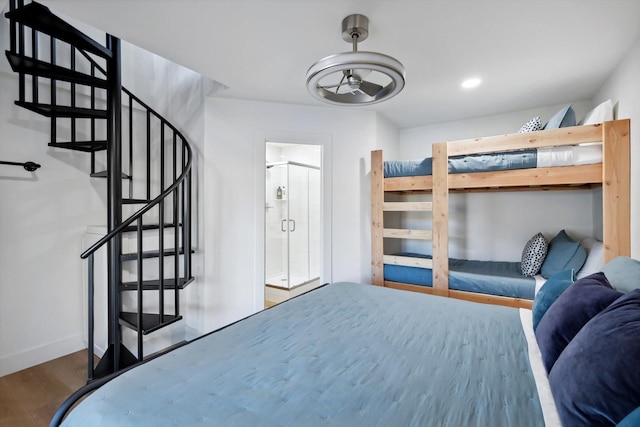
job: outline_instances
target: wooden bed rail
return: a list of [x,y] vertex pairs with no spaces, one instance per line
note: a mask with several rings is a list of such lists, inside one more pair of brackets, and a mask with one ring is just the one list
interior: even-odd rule
[[[530,301],[514,298],[469,295],[460,291],[450,291],[448,287],[449,266],[448,233],[449,214],[448,209],[449,193],[453,191],[506,191],[540,189],[546,190],[580,188],[602,186],[602,207],[604,259],[605,264],[616,256],[630,256],[630,120],[622,119],[593,125],[579,126],[527,133],[496,136],[432,144],[432,175],[395,178],[384,178],[383,150],[371,151],[372,284],[416,291],[418,286],[384,281],[384,264],[432,266],[433,276],[433,288],[425,288],[424,292],[433,294],[520,307],[530,307]],[[556,146],[576,145],[591,142],[603,142],[603,162],[599,164],[501,171],[452,174],[448,173],[448,156],[477,154]],[[433,257],[431,261],[384,255],[384,238],[417,239],[431,239],[433,243]],[[432,210],[432,230],[384,229],[384,211],[425,211]],[[416,192],[432,192],[432,202],[385,202],[385,192]]]

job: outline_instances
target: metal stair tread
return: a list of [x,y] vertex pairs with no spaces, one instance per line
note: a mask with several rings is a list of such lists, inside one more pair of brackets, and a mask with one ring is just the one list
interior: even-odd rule
[[[160,257],[160,250],[154,250],[152,251],[146,251],[142,252],[142,259],[156,258]],[[137,260],[137,252],[129,253],[122,254],[121,259],[125,261]],[[163,252],[162,256],[174,256],[176,252],[174,249],[168,249]],[[184,248],[179,248],[178,252],[179,256],[184,254]],[[189,252],[196,253],[192,248]]]
[[123,204],[145,204],[150,202],[151,201],[146,199],[128,198],[123,198],[122,201]]
[[[142,280],[142,290],[158,290],[160,286],[160,280],[156,279],[152,280]],[[131,282],[124,282],[120,284],[119,289],[121,291],[134,291],[138,289],[138,281],[133,281]],[[165,290],[171,290],[175,289],[175,282],[174,278],[165,278],[163,282]],[[183,289],[195,280],[192,277],[187,280],[183,278],[178,278],[178,289]]]
[[54,14],[46,7],[38,3],[33,2],[22,7],[16,9],[5,14],[7,18],[28,26],[36,30],[49,35],[66,42],[79,48],[95,54],[104,58],[112,58],[112,52]]
[[86,108],[66,106],[35,103],[23,101],[15,101],[15,104],[47,117],[64,117],[87,118],[107,119],[107,110],[99,110]]
[[[108,173],[105,169],[104,171],[96,172],[90,174],[90,177],[97,178],[107,178],[107,175]],[[124,173],[122,173],[122,179],[130,179],[132,178],[131,175],[128,175]]]
[[105,150],[107,149],[107,140],[102,140],[100,141],[73,141],[58,143],[49,143],[48,146],[52,147],[72,150],[76,151],[89,152],[93,152]]
[[[144,336],[155,331],[183,319],[181,315],[164,315],[161,322],[159,314],[142,313],[142,332]],[[135,330],[137,330],[138,324],[138,314],[130,312],[120,312],[120,324]]]
[[6,55],[12,68],[15,72],[33,75],[58,80],[101,88],[107,88],[107,83],[106,79],[99,78],[63,67],[12,52],[6,50]]

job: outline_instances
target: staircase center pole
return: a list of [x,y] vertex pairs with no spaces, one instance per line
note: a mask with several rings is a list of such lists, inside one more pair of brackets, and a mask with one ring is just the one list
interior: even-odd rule
[[[122,223],[122,150],[121,111],[122,107],[121,98],[122,89],[121,80],[121,69],[120,40],[108,34],[106,42],[112,53],[112,58],[107,61],[108,127],[107,132],[108,146],[107,150],[108,210],[108,227],[110,232]],[[119,324],[120,302],[119,286],[122,276],[121,259],[122,247],[122,240],[119,234],[108,243],[108,329],[109,344],[113,351],[112,355],[113,371],[120,370],[121,329]]]

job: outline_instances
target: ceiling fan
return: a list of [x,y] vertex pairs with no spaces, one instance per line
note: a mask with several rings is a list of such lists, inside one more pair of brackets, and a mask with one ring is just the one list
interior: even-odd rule
[[390,56],[374,52],[357,51],[357,44],[368,37],[368,17],[358,14],[353,14],[343,19],[342,26],[343,40],[351,43],[353,48],[352,52],[345,52],[329,56],[320,60],[310,67],[307,72],[307,87],[312,96],[324,102],[340,105],[353,105],[374,104],[393,97],[403,89],[405,82],[405,73],[403,65],[398,61]]

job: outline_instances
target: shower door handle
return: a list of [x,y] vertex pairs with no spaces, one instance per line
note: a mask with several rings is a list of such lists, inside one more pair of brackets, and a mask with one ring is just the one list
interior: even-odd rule
[[285,223],[288,222],[292,223],[293,227],[289,226],[289,230],[290,232],[294,232],[296,228],[296,225],[295,220],[291,219],[287,220],[288,219],[282,219],[281,222],[281,230],[282,232],[286,232],[287,231],[285,228]]

